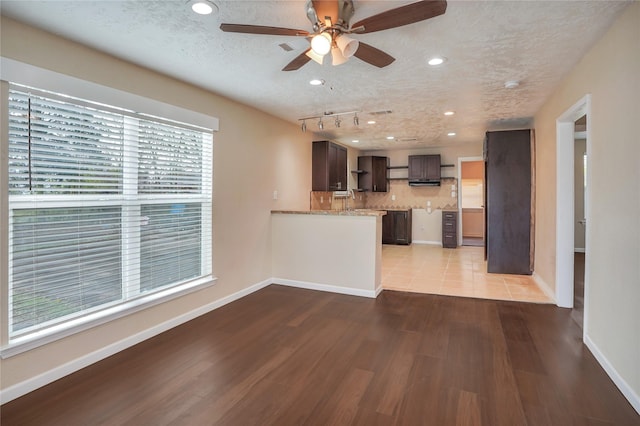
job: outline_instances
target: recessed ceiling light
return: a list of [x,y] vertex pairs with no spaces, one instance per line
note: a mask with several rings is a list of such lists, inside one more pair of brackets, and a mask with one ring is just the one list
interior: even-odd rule
[[432,66],[437,66],[442,64],[445,62],[445,58],[441,57],[434,57],[430,59],[429,58],[428,64]]
[[203,0],[199,0],[201,1],[196,1],[192,3],[191,7],[194,12],[201,15],[208,15],[218,11],[218,8],[216,4],[209,1]]
[[359,143],[359,140],[352,140],[352,143]]
[[387,140],[391,140],[395,139],[394,136],[387,136],[386,138]]
[[371,120],[367,121],[367,124],[376,124],[376,121],[374,120]]
[[324,85],[325,81],[321,79],[313,79],[311,80],[310,80],[309,84],[312,85],[316,86],[320,85]]
[[443,115],[447,116],[451,116],[455,114],[453,111],[447,111],[443,113],[445,114]]
[[456,133],[454,132],[450,132],[446,134],[451,137],[456,135]]

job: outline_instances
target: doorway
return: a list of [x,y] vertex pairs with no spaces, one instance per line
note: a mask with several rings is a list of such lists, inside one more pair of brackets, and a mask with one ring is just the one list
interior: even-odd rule
[[584,309],[584,286],[586,241],[585,240],[586,234],[585,229],[586,225],[585,202],[587,183],[586,175],[587,169],[586,138],[586,114],[575,122],[574,131],[575,142],[574,153],[574,300],[572,314],[572,318],[582,329],[583,325]]
[[[576,231],[576,206],[575,191],[584,191],[584,200],[585,212],[583,217],[587,219],[584,225],[585,236],[584,247],[584,276],[582,280],[584,285],[584,296],[582,317],[583,335],[588,326],[588,294],[589,276],[588,272],[590,224],[588,220],[589,214],[589,189],[590,135],[590,123],[591,99],[588,94],[561,115],[556,121],[556,174],[557,178],[556,205],[556,302],[559,307],[574,308],[575,297],[576,257],[575,253],[576,243],[575,235]],[[582,188],[576,188],[575,180],[576,170],[576,152],[576,123],[580,120],[584,120],[584,131],[579,132],[581,138],[585,140],[586,150],[586,163],[583,156],[583,167],[587,184]]]
[[459,172],[460,192],[459,215],[461,219],[459,232],[460,238],[459,244],[465,246],[484,246],[485,237],[484,202],[484,186],[485,164],[482,157],[464,157],[459,159]]

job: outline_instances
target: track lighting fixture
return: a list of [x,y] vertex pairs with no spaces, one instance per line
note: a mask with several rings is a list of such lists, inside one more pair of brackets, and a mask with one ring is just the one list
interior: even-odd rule
[[331,112],[325,112],[320,115],[310,116],[297,119],[301,122],[301,128],[302,132],[306,132],[307,128],[306,124],[306,120],[313,120],[318,119],[317,125],[319,130],[324,130],[324,124],[323,119],[325,118],[334,117],[334,123],[336,128],[340,128],[343,121],[342,116],[354,114],[353,121],[354,125],[357,126],[359,125],[359,119],[357,114],[362,111],[348,111],[339,113]]

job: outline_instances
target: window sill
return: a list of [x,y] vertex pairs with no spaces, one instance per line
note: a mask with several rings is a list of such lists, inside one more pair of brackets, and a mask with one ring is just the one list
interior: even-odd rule
[[184,284],[138,298],[113,307],[62,323],[52,327],[12,339],[9,343],[0,350],[0,358],[5,359],[64,338],[126,316],[199,290],[214,285],[218,278],[207,276]]

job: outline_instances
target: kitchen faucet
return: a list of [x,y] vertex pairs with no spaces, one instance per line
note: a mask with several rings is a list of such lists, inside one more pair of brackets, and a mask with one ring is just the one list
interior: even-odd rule
[[[351,198],[355,201],[356,200],[355,193],[353,189],[348,189],[347,192],[348,197],[346,199],[346,205],[345,209],[348,210],[350,210],[349,205],[349,198]],[[355,203],[354,204],[355,206]]]

